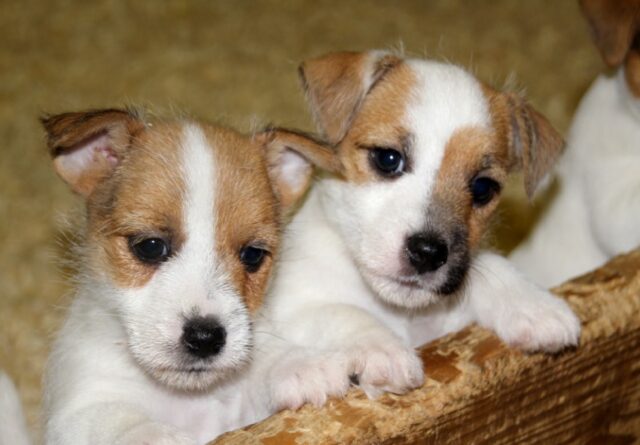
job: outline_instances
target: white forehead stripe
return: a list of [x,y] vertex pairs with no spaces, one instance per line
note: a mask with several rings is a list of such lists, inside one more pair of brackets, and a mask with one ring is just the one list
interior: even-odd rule
[[186,191],[183,214],[186,231],[186,242],[183,250],[183,254],[199,261],[206,261],[210,266],[215,247],[215,186],[216,182],[215,173],[215,161],[212,150],[208,143],[201,129],[195,124],[186,125],[184,130],[183,149],[183,174],[185,179]]
[[416,90],[413,95],[414,103],[410,106],[408,118],[410,119],[412,130],[418,130],[422,137],[440,146],[444,145],[455,131],[463,127],[472,126],[488,127],[490,123],[490,112],[487,101],[480,84],[476,78],[464,70],[456,66],[432,61],[416,60],[406,61],[412,68],[417,77]]
[[418,162],[423,163],[425,169],[435,175],[441,163],[447,143],[456,131],[466,127],[474,126],[487,128],[491,125],[490,112],[487,100],[477,79],[466,71],[456,66],[432,61],[410,60],[406,62],[412,67],[417,79],[412,103],[408,106],[406,118],[409,124],[409,129],[415,137],[415,144],[419,149]]
[[429,205],[431,197],[448,142],[457,130],[472,126],[488,128],[491,124],[489,106],[480,83],[470,74],[458,67],[437,62],[421,60],[407,60],[407,65],[412,69],[416,81],[410,96],[410,101],[404,111],[403,121],[408,132],[413,136],[412,147],[413,172],[398,181],[397,190],[398,196],[403,196],[404,209],[404,218],[406,225],[414,230],[424,226],[424,209]]

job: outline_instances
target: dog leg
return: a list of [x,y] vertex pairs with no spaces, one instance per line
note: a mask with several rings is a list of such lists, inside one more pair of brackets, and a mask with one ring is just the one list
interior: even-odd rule
[[[308,402],[316,406],[324,405],[328,397],[344,395],[351,384],[356,384],[372,398],[386,392],[401,394],[420,386],[424,379],[422,364],[414,349],[406,345],[397,335],[368,313],[354,306],[334,304],[305,308],[304,313],[297,313],[286,321],[278,322],[280,334],[286,332],[287,338],[293,340],[295,346],[280,347],[280,353],[271,353],[263,372],[267,374],[264,378],[268,383],[268,404],[275,411],[288,408],[295,409]],[[272,336],[268,341],[272,345],[260,344],[260,350],[273,350],[278,341]]]
[[476,258],[468,279],[466,294],[466,300],[462,301],[461,305],[471,311],[479,324],[495,331],[500,338],[508,344],[518,347],[526,351],[539,351],[554,352],[569,346],[574,346],[578,344],[581,328],[579,320],[565,301],[529,281],[506,259],[499,255],[484,251]]

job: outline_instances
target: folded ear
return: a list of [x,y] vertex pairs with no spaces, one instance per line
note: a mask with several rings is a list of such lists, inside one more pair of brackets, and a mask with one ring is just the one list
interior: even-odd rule
[[562,137],[544,116],[536,110],[523,99],[513,94],[503,93],[503,97],[506,99],[508,118],[508,147],[511,163],[524,172],[525,188],[528,197],[532,198],[539,184],[550,171],[563,151],[565,144]]
[[342,170],[339,160],[333,149],[310,136],[302,133],[281,129],[270,129],[257,135],[264,145],[266,150],[268,169],[275,190],[285,211],[293,207],[306,192],[312,180],[315,166],[330,172],[340,174]]
[[73,191],[85,197],[89,196],[100,181],[111,173],[120,162],[133,134],[144,126],[142,120],[132,111],[116,109],[106,109],[81,112],[74,112],[42,117],[41,121],[47,133],[47,145],[53,159],[54,167],[59,175],[70,187]]
[[390,53],[381,51],[371,51],[369,52],[343,52],[333,53],[305,61],[299,66],[299,72],[308,103],[318,128],[329,141],[335,144],[343,138],[359,108],[362,101],[368,92],[388,71],[401,62],[400,58]]
[[594,40],[605,62],[611,67],[621,66],[640,31],[640,0],[580,0],[581,8],[591,27]]

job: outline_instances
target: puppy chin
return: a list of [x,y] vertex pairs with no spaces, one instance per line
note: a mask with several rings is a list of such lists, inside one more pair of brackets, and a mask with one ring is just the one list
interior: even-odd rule
[[401,278],[391,278],[363,268],[361,272],[366,281],[380,299],[387,303],[401,308],[416,309],[422,308],[430,305],[439,300],[440,296],[427,285],[420,280],[407,279]]
[[251,336],[247,334],[246,338],[227,344],[220,354],[207,359],[194,359],[176,350],[180,347],[175,345],[162,348],[154,353],[153,348],[139,344],[128,346],[139,367],[150,377],[162,385],[171,389],[188,392],[206,392],[230,377],[236,375],[249,363],[252,343]]
[[144,367],[147,374],[164,386],[173,389],[186,392],[205,392],[216,386],[226,379],[235,374],[249,362],[248,353],[233,366],[225,366],[221,367],[213,365],[188,367],[189,366],[179,367],[174,369],[168,368],[160,368]]
[[468,271],[469,263],[468,260],[456,262],[436,272],[431,276],[407,275],[400,273],[385,274],[376,272],[361,266],[361,272],[368,284],[383,301],[397,307],[409,309],[422,309],[447,298],[451,295],[457,293],[463,285]]

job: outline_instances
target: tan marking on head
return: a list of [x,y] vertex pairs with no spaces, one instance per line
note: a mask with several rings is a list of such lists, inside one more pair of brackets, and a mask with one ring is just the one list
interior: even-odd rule
[[496,134],[492,130],[475,127],[467,127],[456,131],[449,140],[446,145],[443,159],[439,169],[433,194],[435,209],[441,209],[441,218],[448,220],[453,224],[464,223],[468,229],[468,242],[471,249],[477,247],[497,206],[499,199],[495,198],[487,204],[481,207],[474,207],[470,187],[471,181],[477,176],[489,177],[500,184],[506,179],[509,162],[504,145],[496,138]]
[[344,138],[337,148],[339,157],[344,170],[343,175],[349,181],[355,183],[362,183],[380,179],[379,175],[372,167],[369,160],[369,148],[391,148],[402,152],[406,147],[408,132],[406,123],[404,122],[406,109],[412,99],[412,93],[417,82],[415,74],[408,65],[399,62],[375,86],[365,97],[360,108]]
[[184,241],[182,206],[185,194],[185,179],[181,174],[181,144],[182,130],[179,124],[158,123],[138,133],[131,142],[131,146],[113,176],[99,185],[88,201],[88,242],[98,248],[91,248],[92,266],[95,270],[107,266],[107,270],[114,282],[120,287],[141,287],[150,280],[158,266],[145,264],[135,257],[129,246],[130,239],[143,239],[149,237],[161,237],[170,241],[172,251],[177,252]]
[[300,76],[311,111],[320,130],[329,141],[334,144],[338,143],[344,136],[365,97],[371,88],[400,62],[401,58],[390,53],[378,51],[369,52],[342,52],[332,53],[308,60],[302,63],[299,69]]
[[[217,165],[216,204],[215,210],[217,225],[215,229],[217,252],[236,287],[243,297],[250,311],[254,311],[261,305],[272,266],[279,247],[280,229],[280,219],[279,206],[268,175],[264,148],[259,141],[239,134],[232,130],[203,126],[208,143],[213,147]],[[266,249],[270,252],[257,272],[247,272],[239,257],[241,249],[250,244]]]

